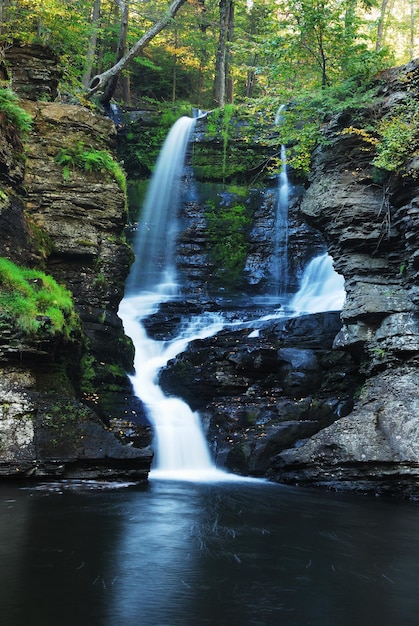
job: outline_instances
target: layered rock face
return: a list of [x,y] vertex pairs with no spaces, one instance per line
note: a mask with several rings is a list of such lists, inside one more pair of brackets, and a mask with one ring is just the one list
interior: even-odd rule
[[418,307],[418,263],[417,258],[419,189],[413,163],[409,164],[409,171],[387,177],[384,183],[377,183],[377,173],[370,164],[373,154],[365,149],[365,143],[359,134],[343,134],[344,128],[367,123],[370,116],[390,117],[400,103],[417,90],[419,71],[417,63],[413,62],[406,66],[382,74],[379,97],[374,105],[362,111],[350,111],[333,120],[325,131],[329,145],[318,150],[314,157],[311,182],[301,208],[307,219],[324,233],[337,269],[344,275],[347,296],[342,315],[343,326],[333,345],[354,354],[368,377],[352,413],[315,436],[303,447],[281,453],[275,461],[275,476],[277,480],[382,491],[418,494],[417,481],[419,474],[418,434],[418,381],[419,328]]
[[[113,177],[103,172],[94,173],[72,166],[65,172],[56,155],[70,153],[77,146],[85,146],[87,150],[114,152],[116,132],[112,122],[82,107],[27,99],[19,102],[33,118],[32,132],[25,142],[25,160],[22,156],[22,147],[12,134],[0,133],[0,179],[4,190],[0,204],[1,254],[17,264],[40,268],[70,290],[81,322],[79,335],[68,338],[58,335],[29,336],[3,319],[0,355],[0,475],[28,477],[79,477],[146,480],[152,457],[150,446],[151,432],[142,415],[142,407],[133,396],[125,372],[132,368],[132,346],[125,336],[117,311],[133,254],[123,238],[126,214],[124,193]],[[29,97],[53,96],[57,74],[53,59],[43,48],[37,59],[37,49],[12,49],[6,63],[16,90]],[[35,84],[35,91],[26,88],[28,76]],[[28,56],[32,60],[23,67],[22,60]]]

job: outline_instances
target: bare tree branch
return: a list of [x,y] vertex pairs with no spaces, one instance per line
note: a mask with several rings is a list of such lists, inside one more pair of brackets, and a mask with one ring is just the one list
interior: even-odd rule
[[179,9],[188,0],[173,0],[166,14],[152,26],[116,64],[104,72],[93,77],[90,82],[89,89],[87,96],[89,98],[106,85],[109,80],[123,70],[128,63],[143,50],[146,45],[160,32],[161,32],[174,17]]

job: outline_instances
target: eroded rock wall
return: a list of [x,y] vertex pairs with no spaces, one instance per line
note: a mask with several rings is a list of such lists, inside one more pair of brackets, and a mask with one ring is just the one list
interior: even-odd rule
[[363,489],[367,491],[416,494],[419,471],[418,437],[419,429],[418,399],[419,369],[418,264],[417,260],[419,188],[414,165],[399,174],[388,175],[381,179],[371,163],[374,153],[365,144],[360,134],[342,132],[347,127],[365,125],[372,119],[391,117],[399,104],[418,92],[419,67],[415,61],[406,66],[389,71],[380,76],[378,96],[373,105],[362,110],[346,112],[331,121],[325,132],[329,145],[318,150],[314,156],[311,182],[301,208],[307,219],[324,233],[337,270],[344,275],[347,298],[342,314],[343,327],[335,340],[335,346],[356,355],[368,379],[352,412],[315,436],[303,447],[280,453],[275,462],[275,476],[277,480]]
[[[116,132],[113,123],[83,107],[36,100],[39,95],[54,97],[58,72],[54,69],[54,55],[35,49],[20,49],[8,55],[7,70],[17,90],[30,98],[19,103],[32,117],[32,131],[24,142],[4,123],[0,135],[0,254],[17,264],[42,269],[71,291],[80,321],[79,331],[72,336],[24,333],[1,315],[0,365],[0,475],[9,477],[92,478],[146,480],[152,457],[150,427],[143,418],[142,405],[133,397],[126,372],[132,368],[133,349],[123,330],[117,311],[133,254],[122,236],[126,220],[125,194],[115,179],[104,171],[94,173],[72,166],[66,174],[56,158],[60,151],[70,151],[79,144],[89,149],[115,153]],[[36,82],[35,89],[23,89],[29,79]],[[32,62],[21,65],[28,54]]]

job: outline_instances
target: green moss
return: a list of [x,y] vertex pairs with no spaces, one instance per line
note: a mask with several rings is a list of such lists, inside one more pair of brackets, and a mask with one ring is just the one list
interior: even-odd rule
[[79,318],[75,311],[71,294],[68,290],[57,284],[55,280],[41,271],[18,267],[10,261],[4,258],[0,258],[0,310],[3,317],[9,320],[23,332],[29,335],[43,334],[52,336],[59,334],[70,340],[75,331],[79,329]]
[[214,267],[214,282],[216,287],[222,287],[234,291],[240,289],[242,282],[242,274],[247,256],[248,246],[248,233],[251,223],[251,219],[248,208],[244,205],[233,202],[230,206],[216,206],[212,203],[208,203],[208,208],[205,213],[207,221],[207,235],[208,254],[211,262]]
[[86,352],[81,359],[80,364],[80,388],[85,397],[90,396],[95,393],[94,379],[95,381],[95,367],[96,361],[92,354],[88,352]]

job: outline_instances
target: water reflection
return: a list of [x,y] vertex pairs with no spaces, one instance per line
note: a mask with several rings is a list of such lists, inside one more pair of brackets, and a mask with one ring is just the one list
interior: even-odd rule
[[200,484],[153,481],[148,487],[110,491],[36,491],[2,487],[0,491],[0,589],[1,623],[7,626],[54,626],[75,624],[94,626],[191,626],[208,624],[214,626],[317,626],[416,625],[419,606],[417,583],[419,572],[419,531],[418,504],[327,494],[256,483]]

